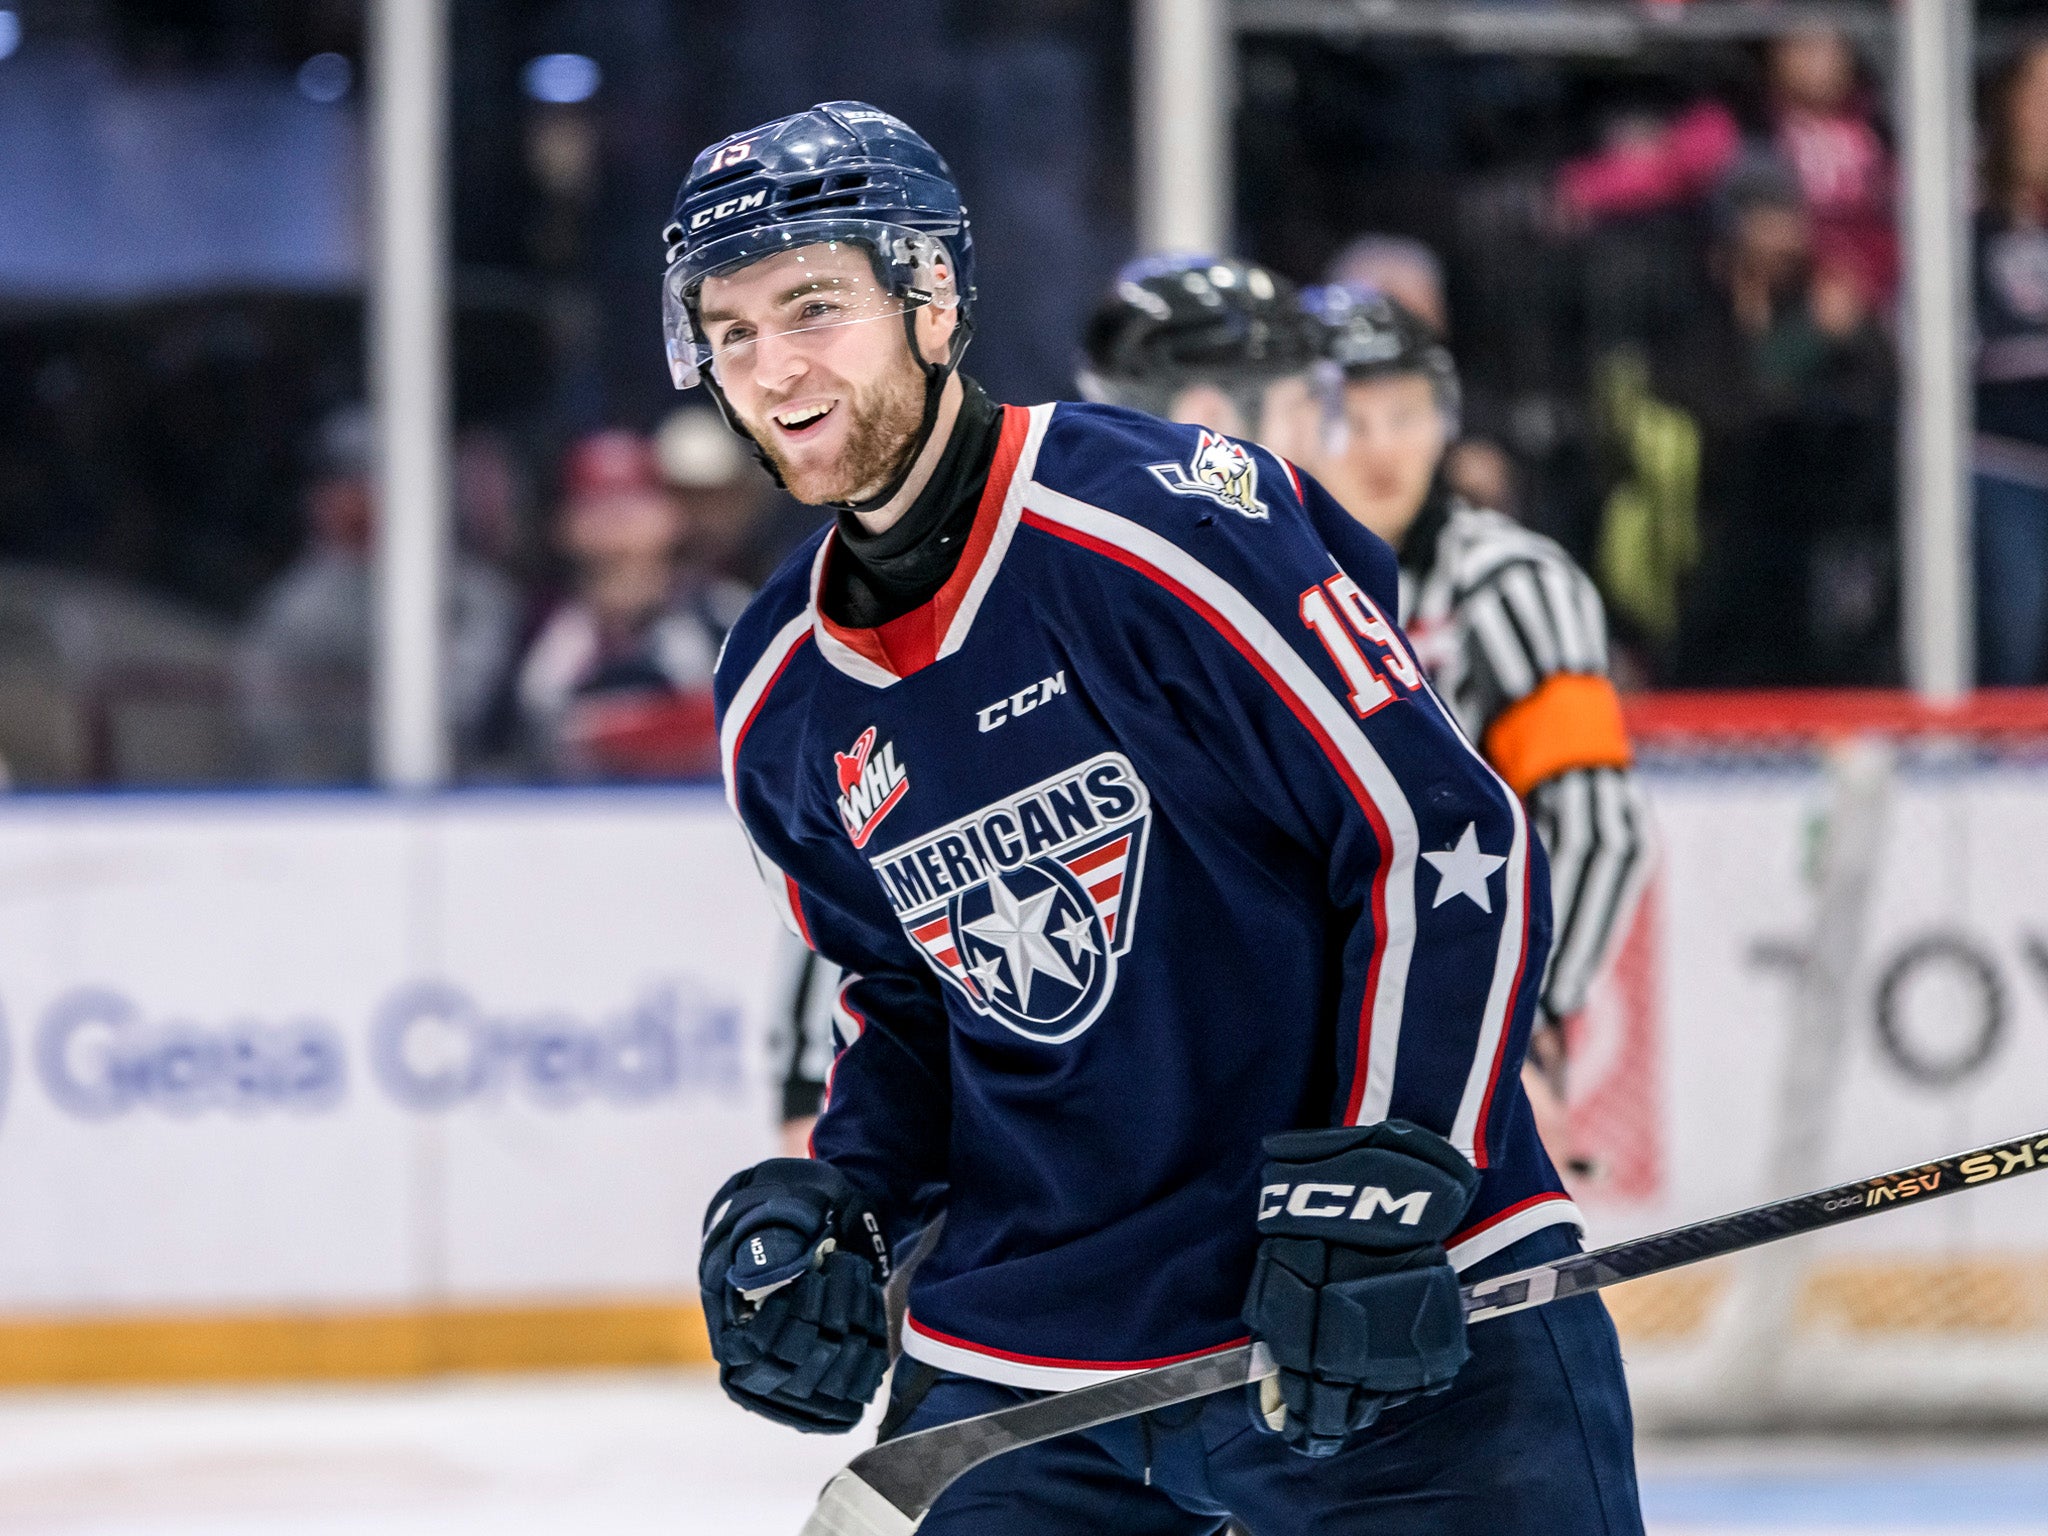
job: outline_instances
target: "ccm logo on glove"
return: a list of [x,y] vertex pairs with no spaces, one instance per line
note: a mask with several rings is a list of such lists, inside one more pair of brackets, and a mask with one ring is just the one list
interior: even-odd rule
[[1431,1198],[1431,1191],[1423,1190],[1396,1197],[1383,1187],[1368,1185],[1362,1188],[1350,1183],[1307,1182],[1296,1184],[1279,1183],[1262,1186],[1258,1219],[1264,1222],[1282,1214],[1312,1218],[1343,1218],[1367,1222],[1383,1211],[1404,1226],[1417,1227]]

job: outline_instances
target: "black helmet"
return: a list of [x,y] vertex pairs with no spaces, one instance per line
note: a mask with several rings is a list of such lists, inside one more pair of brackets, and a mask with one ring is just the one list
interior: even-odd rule
[[1269,269],[1238,259],[1200,254],[1141,258],[1126,265],[1087,324],[1078,381],[1084,397],[1164,414],[1179,391],[1198,383],[1218,386],[1247,408],[1247,419],[1256,419],[1257,393],[1269,381],[1312,368],[1317,360],[1316,333],[1301,310],[1294,285]]
[[1456,366],[1447,345],[1425,321],[1381,291],[1358,284],[1332,284],[1303,291],[1299,305],[1321,331],[1320,355],[1350,380],[1419,374],[1431,382],[1439,407],[1455,426],[1460,408],[1460,387]]

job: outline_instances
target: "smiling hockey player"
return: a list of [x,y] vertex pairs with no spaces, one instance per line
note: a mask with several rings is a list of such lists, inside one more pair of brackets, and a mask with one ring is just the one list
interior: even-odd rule
[[1319,488],[1258,447],[1106,405],[996,406],[957,369],[972,326],[974,248],[945,162],[905,124],[867,105],[841,101],[734,136],[700,154],[679,195],[664,286],[669,355],[678,384],[705,386],[791,492],[840,515],[769,583],[733,632],[717,676],[726,783],[774,900],[791,926],[847,972],[834,1013],[843,1042],[809,1159],[773,1159],[728,1180],[708,1212],[700,1281],[723,1385],[742,1406],[803,1429],[849,1429],[887,1366],[883,1285],[891,1260],[942,1207],[946,1225],[915,1276],[885,1434],[919,1428],[1261,1336],[1284,1368],[1268,1393],[1229,1394],[996,1458],[953,1486],[920,1528],[934,1534],[1214,1533],[1233,1515],[1254,1533],[1638,1533],[1626,1397],[1612,1327],[1591,1297],[1464,1330],[1457,1281],[1568,1252],[1577,1219],[1537,1141],[1516,1076],[1548,950],[1547,871],[1519,804],[1451,725],[1393,625],[1397,565],[1384,545],[1340,571],[1320,530],[1358,528]]

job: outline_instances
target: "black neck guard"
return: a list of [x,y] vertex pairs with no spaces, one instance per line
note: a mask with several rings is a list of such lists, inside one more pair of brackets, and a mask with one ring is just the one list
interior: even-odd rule
[[840,548],[828,565],[820,600],[828,618],[853,628],[873,628],[908,613],[934,596],[956,570],[983,493],[1001,430],[1002,413],[975,381],[961,374],[962,398],[956,421],[930,481],[896,522],[881,533],[869,533],[852,510],[841,509],[835,534]]

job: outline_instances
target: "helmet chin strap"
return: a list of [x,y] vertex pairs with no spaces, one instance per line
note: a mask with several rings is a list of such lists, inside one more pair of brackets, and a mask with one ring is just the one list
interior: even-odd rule
[[915,321],[918,307],[906,307],[902,312],[906,341],[925,378],[925,399],[920,425],[906,448],[897,470],[879,493],[863,500],[829,503],[837,509],[860,513],[874,510],[885,505],[897,495],[914,470],[935,429],[946,382],[957,365],[958,356],[963,347],[948,343],[948,362],[936,365],[925,360],[916,334]]

